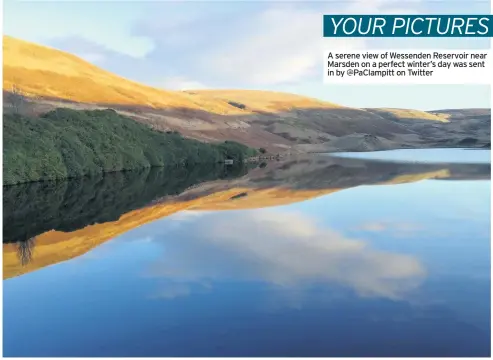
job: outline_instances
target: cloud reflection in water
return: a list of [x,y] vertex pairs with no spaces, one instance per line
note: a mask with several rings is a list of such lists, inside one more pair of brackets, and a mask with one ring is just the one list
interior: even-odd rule
[[[426,270],[420,262],[412,256],[393,253],[373,249],[362,239],[352,239],[318,224],[311,218],[293,211],[264,209],[252,211],[238,211],[215,213],[205,213],[201,216],[189,217],[178,226],[174,222],[166,234],[166,238],[154,237],[154,241],[161,243],[165,248],[164,256],[152,265],[147,275],[162,277],[174,283],[174,291],[164,291],[168,299],[173,292],[182,296],[188,294],[190,287],[182,284],[233,280],[238,281],[261,281],[277,286],[297,288],[312,283],[328,283],[342,285],[354,290],[361,296],[370,296],[397,299],[419,286],[426,274]],[[176,292],[177,287],[188,290]],[[168,221],[173,222],[172,217]]]

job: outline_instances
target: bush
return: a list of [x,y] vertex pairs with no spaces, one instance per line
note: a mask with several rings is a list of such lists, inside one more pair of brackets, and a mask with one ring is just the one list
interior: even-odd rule
[[229,104],[232,106],[236,107],[240,109],[246,109],[246,106],[244,104],[232,101],[228,101],[228,105]]

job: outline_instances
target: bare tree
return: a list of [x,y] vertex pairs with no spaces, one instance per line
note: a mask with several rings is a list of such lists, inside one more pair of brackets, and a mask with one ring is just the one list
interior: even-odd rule
[[22,92],[19,87],[18,88],[15,84],[13,84],[10,92],[7,92],[6,97],[6,103],[10,105],[12,109],[12,111],[16,114],[20,114],[23,109],[25,105],[26,101],[24,94]]

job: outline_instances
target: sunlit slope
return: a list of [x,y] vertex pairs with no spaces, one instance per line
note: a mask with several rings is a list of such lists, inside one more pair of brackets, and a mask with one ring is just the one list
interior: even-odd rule
[[[285,205],[306,200],[333,193],[344,189],[297,190],[282,188],[254,189],[243,187],[237,187],[207,195],[200,198],[188,201],[163,203],[136,210],[123,215],[116,221],[92,225],[82,229],[71,232],[50,231],[36,237],[32,259],[27,265],[21,265],[17,251],[17,244],[3,244],[3,278],[6,279],[28,273],[44,267],[72,259],[82,255],[105,242],[130,230],[164,217],[186,210],[203,210],[207,211],[230,210],[242,210]],[[379,184],[397,184],[417,181],[434,178],[446,178],[449,174],[448,170],[441,170],[413,175],[399,176],[393,179]]]
[[47,97],[90,103],[127,104],[157,107],[175,107],[198,108],[205,106],[212,111],[222,112],[229,110],[229,106],[218,101],[201,103],[199,99],[190,100],[190,95],[183,93],[162,90],[146,86],[123,78],[101,69],[73,55],[61,51],[5,36],[4,36],[3,48],[4,54],[3,73],[4,71],[3,90],[10,90],[14,85],[28,95]]
[[[175,91],[168,91],[143,85],[108,72],[73,55],[65,52],[10,37],[4,35],[3,40],[4,61],[3,66],[4,76],[2,89],[10,91],[14,85],[28,95],[62,99],[85,103],[132,105],[149,106],[159,108],[175,108],[198,109],[217,114],[250,114],[250,109],[241,109],[230,104],[218,94],[208,93],[201,94]],[[317,100],[290,94],[267,92],[231,91],[231,100],[238,97],[242,100],[247,99],[249,104],[259,108],[268,108],[272,111],[282,110],[288,106],[331,107],[335,105]]]
[[244,106],[245,110],[272,112],[287,111],[295,109],[324,109],[345,108],[342,106],[312,98],[286,93],[269,91],[247,90],[231,90],[208,90],[188,91],[185,93],[191,93],[200,95],[205,98],[218,99],[225,101],[232,102],[237,106]]
[[449,122],[450,115],[443,113],[437,113],[418,110],[411,109],[389,108],[376,108],[374,109],[367,109],[368,111],[381,116],[385,118],[399,120],[425,120],[441,122]]
[[[294,94],[278,92],[249,90],[208,90],[186,91],[169,91],[148,86],[124,78],[102,69],[74,55],[55,49],[10,37],[3,36],[4,68],[3,90],[10,91],[14,85],[27,95],[60,99],[86,103],[148,106],[158,108],[192,109],[205,111],[216,114],[231,115],[244,115],[261,112],[280,112],[298,109],[353,109],[324,101]],[[444,114],[434,114],[416,110],[394,109],[374,109],[401,118],[424,118],[442,121],[448,116]],[[367,113],[365,109],[359,109],[360,112]],[[373,111],[368,111],[370,117]]]

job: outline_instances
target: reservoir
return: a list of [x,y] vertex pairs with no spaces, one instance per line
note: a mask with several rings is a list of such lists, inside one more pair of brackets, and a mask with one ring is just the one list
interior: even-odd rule
[[4,188],[3,300],[4,356],[37,357],[299,356],[335,357],[350,356],[447,356],[490,356],[490,150],[445,149],[441,150],[414,150],[326,155],[276,162],[228,175],[220,168],[212,178],[209,169],[131,172],[53,183],[34,183]]

